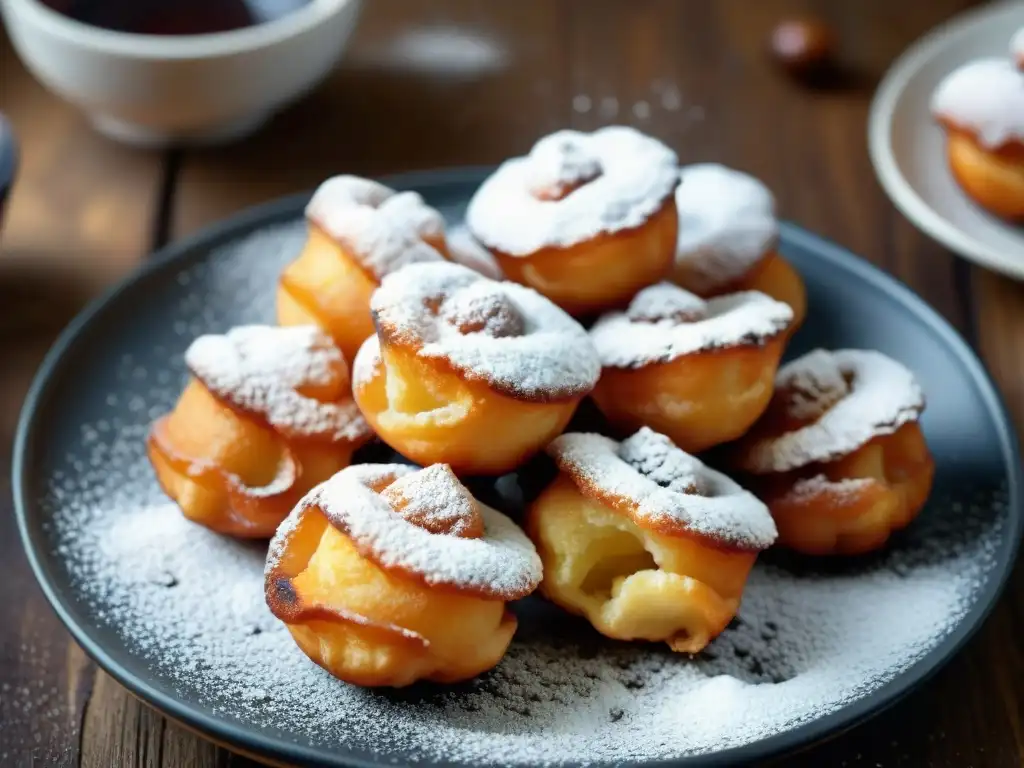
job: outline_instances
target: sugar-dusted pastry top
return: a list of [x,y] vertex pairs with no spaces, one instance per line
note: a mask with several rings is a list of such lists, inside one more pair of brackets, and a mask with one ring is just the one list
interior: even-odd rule
[[766,186],[752,176],[716,163],[702,163],[683,167],[680,172],[680,182],[675,194],[679,217],[676,263],[687,270],[690,283],[687,287],[703,292],[711,292],[742,277],[775,247],[779,234],[774,198]]
[[637,368],[652,364],[669,362],[684,356],[710,350],[761,344],[783,333],[792,321],[793,313],[789,306],[757,291],[741,292],[704,300],[670,283],[660,283],[638,292],[625,312],[615,312],[602,316],[589,333],[604,367]]
[[720,546],[742,550],[764,550],[774,542],[777,532],[766,505],[725,475],[708,467],[695,457],[681,450],[668,437],[644,427],[621,443],[601,435],[589,433],[567,433],[555,439],[546,450],[583,494],[596,499],[626,515],[637,525],[668,534],[688,534],[705,538]]
[[346,468],[308,493],[278,530],[270,546],[267,567],[268,574],[276,568],[302,518],[311,508],[319,509],[334,528],[349,538],[361,555],[387,571],[396,572],[434,587],[443,587],[485,598],[508,600],[521,598],[534,590],[542,577],[542,565],[531,541],[508,517],[474,499],[446,465],[435,465],[423,469],[401,464],[362,464]]
[[454,262],[470,268],[491,279],[499,280],[503,279],[504,275],[494,256],[476,240],[465,224],[459,224],[448,230],[447,241],[449,259]]
[[409,263],[441,260],[443,256],[436,248],[444,244],[445,223],[440,213],[426,204],[417,192],[398,192],[371,180],[349,175],[339,175],[322,182],[306,207],[306,217],[344,247],[377,281],[393,271]]
[[906,423],[916,421],[925,407],[924,395],[913,375],[906,367],[877,351],[849,349],[830,351],[817,349],[782,366],[776,375],[776,391],[761,428],[757,426],[740,445],[740,466],[749,473],[762,474],[791,471],[814,463],[832,461],[850,454],[875,437],[891,434]]
[[1006,58],[986,58],[967,63],[946,76],[935,90],[931,102],[932,113],[945,124],[972,134],[981,145],[990,149],[997,149],[1010,142],[1024,142],[1024,74],[1013,61]]
[[461,265],[443,262],[411,265],[385,278],[370,301],[381,345],[391,344],[411,349],[420,357],[442,360],[468,380],[479,381],[508,396],[527,400],[546,401],[576,397],[591,391],[599,376],[601,367],[585,330],[561,309],[535,291],[515,283],[492,281]]
[[598,236],[638,228],[663,207],[678,182],[677,155],[664,144],[629,127],[610,126],[591,133],[563,130],[540,139],[527,156],[507,160],[484,182],[471,201],[465,219],[474,236],[487,247],[510,256],[527,257],[546,247],[568,247]]
[[1019,66],[1024,67],[1024,26],[1015,33],[1011,39],[1010,48],[1010,53],[1014,60]]
[[357,442],[370,436],[370,429],[352,399],[349,372],[344,357],[330,337],[314,326],[278,327],[259,325],[233,327],[225,334],[200,335],[187,349],[184,360],[191,372],[214,396],[239,411],[254,414],[285,437],[328,440],[340,442]]

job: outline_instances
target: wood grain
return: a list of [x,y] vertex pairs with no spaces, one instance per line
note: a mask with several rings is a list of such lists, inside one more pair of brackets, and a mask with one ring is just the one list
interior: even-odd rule
[[[85,131],[81,118],[46,95],[21,72],[2,105],[17,125],[42,125],[30,149],[5,240],[5,259],[32,264],[38,253],[80,276],[83,295],[131,264],[163,221],[175,238],[254,203],[311,187],[333,172],[377,174],[428,167],[496,162],[525,150],[537,136],[565,125],[588,129],[612,122],[632,124],[671,143],[684,162],[717,160],[758,174],[775,190],[782,214],[854,250],[908,283],[976,343],[1006,398],[1019,432],[1024,430],[1024,287],[965,265],[919,233],[894,210],[877,185],[866,153],[866,118],[874,86],[891,61],[914,39],[971,3],[961,0],[867,0],[856,4],[820,0],[630,0],[528,0],[511,4],[476,0],[380,0],[368,4],[345,62],[323,87],[273,121],[264,131],[231,147],[181,153],[173,161],[112,146]],[[91,666],[57,627],[20,559],[13,568],[16,593],[29,595],[25,605],[0,605],[0,686],[0,763],[32,764],[33,756],[45,765],[246,767],[256,765],[156,715]],[[775,762],[784,768],[839,767],[862,768],[1006,768],[1024,763],[1024,571],[1019,568],[1006,595],[980,634],[936,679],[880,717],[810,751]],[[765,57],[765,38],[781,17],[816,12],[840,31],[843,80],[830,90],[808,90],[783,77]],[[6,404],[18,396],[38,352],[19,344],[16,382],[0,391]],[[14,556],[9,516],[0,515],[0,557]],[[163,172],[173,192],[168,209],[154,210]],[[94,255],[87,269],[72,270],[67,250]],[[4,47],[0,66],[17,65]]]
[[0,31],[0,76],[3,82],[0,106],[18,132],[21,149],[20,172],[7,210],[0,254],[0,468],[0,551],[5,599],[0,602],[0,766],[78,766],[80,728],[95,670],[79,648],[73,644],[44,599],[24,559],[12,516],[8,467],[14,427],[21,402],[36,367],[56,333],[95,291],[132,267],[148,249],[149,233],[162,166],[162,157],[133,152],[112,145],[88,131],[80,115],[44,91],[22,68]]
[[345,62],[321,89],[276,119],[264,132],[225,150],[186,153],[177,182],[172,220],[174,236],[184,235],[239,208],[312,187],[333,173],[378,174],[461,164],[492,163],[527,149],[539,131],[549,131],[565,125],[569,109],[565,80],[564,3],[544,0],[511,3],[392,0],[367,4]]

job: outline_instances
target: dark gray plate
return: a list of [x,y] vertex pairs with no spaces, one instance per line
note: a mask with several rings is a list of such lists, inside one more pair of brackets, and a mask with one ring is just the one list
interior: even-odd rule
[[[791,225],[783,228],[782,249],[805,276],[811,313],[789,354],[817,346],[874,348],[894,356],[916,372],[929,398],[923,425],[938,466],[935,492],[922,517],[881,556],[821,564],[770,555],[755,569],[739,620],[701,657],[691,662],[650,647],[604,642],[585,626],[532,597],[516,606],[521,630],[500,670],[453,692],[421,687],[398,694],[355,691],[289,657],[286,674],[260,671],[268,657],[255,655],[241,681],[195,655],[194,642],[178,623],[154,621],[151,612],[172,580],[219,579],[217,555],[155,584],[118,585],[108,550],[122,534],[103,533],[104,509],[154,503],[160,498],[140,447],[148,422],[171,406],[185,376],[181,355],[193,336],[243,322],[272,321],[274,277],[301,244],[303,194],[249,211],[171,246],[76,318],[48,355],[27,399],[17,437],[12,478],[20,529],[29,559],[47,597],[79,643],[109,673],[156,708],[218,740],[271,759],[293,763],[338,765],[519,763],[727,765],[765,758],[826,738],[880,711],[920,684],[951,657],[986,618],[1010,571],[1022,534],[1020,454],[1004,408],[978,359],[950,326],[906,288],[845,250]],[[416,189],[454,220],[484,173],[466,170],[412,175],[388,181],[398,187]],[[749,710],[734,726],[721,711],[721,730],[692,718],[702,700],[694,691],[706,682],[714,687],[710,700]],[[512,510],[537,483],[528,470],[517,478],[479,489]],[[194,541],[229,552],[234,562],[259,562],[259,548],[232,546],[196,528]],[[677,706],[692,719],[673,729],[665,719]],[[129,541],[120,550],[127,571],[135,554]],[[801,595],[812,615],[801,613],[792,596]],[[281,631],[268,624],[261,638]]]

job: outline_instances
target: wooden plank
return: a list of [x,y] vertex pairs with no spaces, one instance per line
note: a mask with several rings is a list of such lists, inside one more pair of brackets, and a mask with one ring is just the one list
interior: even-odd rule
[[492,163],[527,149],[537,136],[565,125],[569,109],[564,83],[565,53],[561,25],[561,3],[544,0],[510,3],[475,1],[428,3],[421,0],[391,0],[386,3],[367,3],[344,64],[311,96],[274,120],[262,133],[227,149],[190,152],[184,157],[176,189],[172,232],[177,237],[251,204],[313,187],[332,173],[378,174],[459,164]]
[[5,35],[0,31],[0,71],[3,75],[3,110],[19,135],[21,150],[20,173],[8,206],[0,256],[0,339],[4,363],[0,371],[0,499],[0,550],[6,599],[0,602],[0,762],[5,766],[72,766],[78,763],[80,725],[92,686],[93,666],[65,632],[38,589],[22,553],[13,518],[7,470],[14,427],[21,401],[39,362],[56,333],[89,296],[134,265],[148,249],[149,233],[161,177],[162,156],[124,150],[94,135],[77,112],[46,92],[20,65]]

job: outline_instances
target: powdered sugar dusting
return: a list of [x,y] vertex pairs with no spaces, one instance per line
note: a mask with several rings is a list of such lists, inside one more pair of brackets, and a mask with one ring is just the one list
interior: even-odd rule
[[536,143],[530,153],[527,177],[530,191],[537,197],[542,197],[550,190],[566,190],[591,181],[602,173],[601,161],[586,135],[576,131],[562,130],[544,137]]
[[317,189],[306,209],[306,216],[331,236],[344,244],[349,252],[378,280],[406,264],[439,260],[443,257],[434,246],[444,242],[444,221],[440,213],[426,205],[420,195],[414,192],[397,193],[386,186],[370,180],[348,175],[331,177]]
[[[417,471],[404,473],[383,491],[384,495],[400,515],[407,520],[435,532],[442,531],[451,535],[468,535],[477,528],[480,517],[477,504],[469,492],[458,480],[448,465],[436,464]],[[400,509],[395,506],[396,502],[402,505]]]
[[[568,247],[605,233],[612,233],[641,226],[660,209],[678,183],[677,156],[666,145],[629,127],[611,126],[589,134],[565,130],[539,140],[530,155],[505,161],[481,186],[467,208],[466,222],[475,237],[486,246],[512,256],[527,257],[546,247]],[[535,194],[538,179],[572,187],[574,182],[588,181],[558,200],[546,199]]]
[[685,287],[703,293],[713,292],[740,278],[759,262],[776,243],[779,231],[773,196],[764,184],[752,176],[716,163],[703,163],[683,167],[680,172],[681,183],[676,190],[676,203],[679,214],[679,228],[676,261],[677,267],[685,273]]
[[973,134],[980,144],[991,149],[996,149],[1012,141],[1024,142],[1024,73],[1018,69],[1015,62],[1007,58],[986,58],[967,63],[949,74],[939,85],[933,95],[930,107],[935,116]]
[[[337,760],[353,754],[385,764],[427,763],[453,765],[621,764],[629,761],[668,760],[740,746],[789,731],[872,695],[948,639],[990,585],[992,566],[1006,549],[1007,496],[988,474],[971,472],[944,483],[948,473],[939,472],[936,491],[923,513],[889,550],[875,557],[819,565],[770,552],[761,555],[749,578],[737,620],[694,660],[645,644],[612,643],[537,597],[513,604],[520,625],[508,653],[495,670],[458,687],[420,686],[398,694],[360,689],[339,682],[308,660],[263,602],[265,546],[224,538],[188,522],[158,489],[143,448],[150,420],[172,408],[187,374],[180,355],[192,337],[243,323],[272,322],[275,277],[302,244],[306,227],[299,221],[253,234],[178,274],[170,310],[159,321],[178,335],[178,347],[152,351],[157,367],[108,345],[76,387],[76,405],[60,406],[60,414],[90,413],[88,423],[58,418],[66,455],[43,452],[50,477],[37,488],[58,570],[67,573],[82,616],[122,642],[159,685],[226,724],[257,729],[285,742],[310,746]],[[531,490],[508,475],[495,485],[508,491],[509,504]]]
[[634,506],[633,517],[640,524],[645,520],[658,524],[677,525],[687,531],[740,549],[760,550],[772,545],[777,535],[775,525],[765,505],[725,475],[712,469],[674,445],[669,438],[644,427],[620,444],[599,434],[567,433],[553,440],[547,450],[563,471],[570,473],[580,490],[595,489],[604,495]]
[[[466,267],[449,263],[412,265],[386,278],[370,300],[381,335],[415,348],[422,357],[444,358],[469,378],[481,380],[510,396],[528,399],[550,399],[572,397],[591,391],[601,371],[596,355],[584,329],[565,312],[533,290],[514,283],[489,281]],[[486,319],[488,306],[497,320],[492,326]],[[367,369],[360,365],[357,372],[356,382]],[[489,303],[481,304],[475,300],[490,297]],[[475,307],[483,314],[479,316],[469,311]],[[424,309],[436,306],[436,314]]]
[[[427,584],[451,586],[499,598],[521,597],[531,592],[540,581],[542,567],[533,545],[521,530],[504,515],[483,504],[478,504],[486,532],[481,539],[433,533],[411,522],[398,512],[370,486],[386,475],[406,476],[416,471],[413,466],[396,465],[354,465],[343,470],[307,494],[289,517],[296,518],[313,506],[320,508],[335,527],[346,532],[359,549],[384,568],[393,568],[421,576]],[[279,553],[284,539],[290,529],[276,536],[271,545],[272,551]],[[430,485],[428,475],[426,491],[439,490],[438,483]],[[443,505],[443,499],[434,498],[433,502]],[[449,508],[459,502],[450,499]]]
[[[275,429],[290,436],[303,437],[326,437],[335,441],[356,442],[370,437],[370,430],[351,397],[348,370],[341,352],[325,334],[314,326],[277,327],[260,325],[247,325],[233,328],[223,335],[208,334],[199,337],[190,345],[185,355],[186,364],[199,380],[216,396],[241,409],[259,414]],[[337,402],[323,402],[303,394],[302,389],[312,387],[331,387],[344,394]]]
[[1019,66],[1024,66],[1024,26],[1015,33],[1011,39],[1010,48],[1011,55]]
[[783,407],[790,418],[818,417],[810,423],[779,435],[751,438],[741,449],[740,463],[744,470],[757,474],[790,471],[813,463],[830,461],[847,455],[877,436],[891,434],[904,424],[917,420],[925,405],[923,393],[912,373],[901,364],[876,351],[866,350],[845,350],[829,351],[817,349],[780,367],[776,377],[776,394],[770,409]]
[[833,480],[822,474],[795,481],[787,496],[797,498],[805,496],[815,496],[824,492],[831,494],[855,494],[877,481],[872,478],[845,478],[837,480]]
[[784,332],[793,318],[792,308],[756,291],[734,293],[698,303],[699,299],[683,289],[664,283],[645,289],[636,295],[626,312],[614,312],[602,316],[592,328],[589,334],[604,367],[637,368],[656,363],[663,363],[703,351],[743,345],[760,345]]

